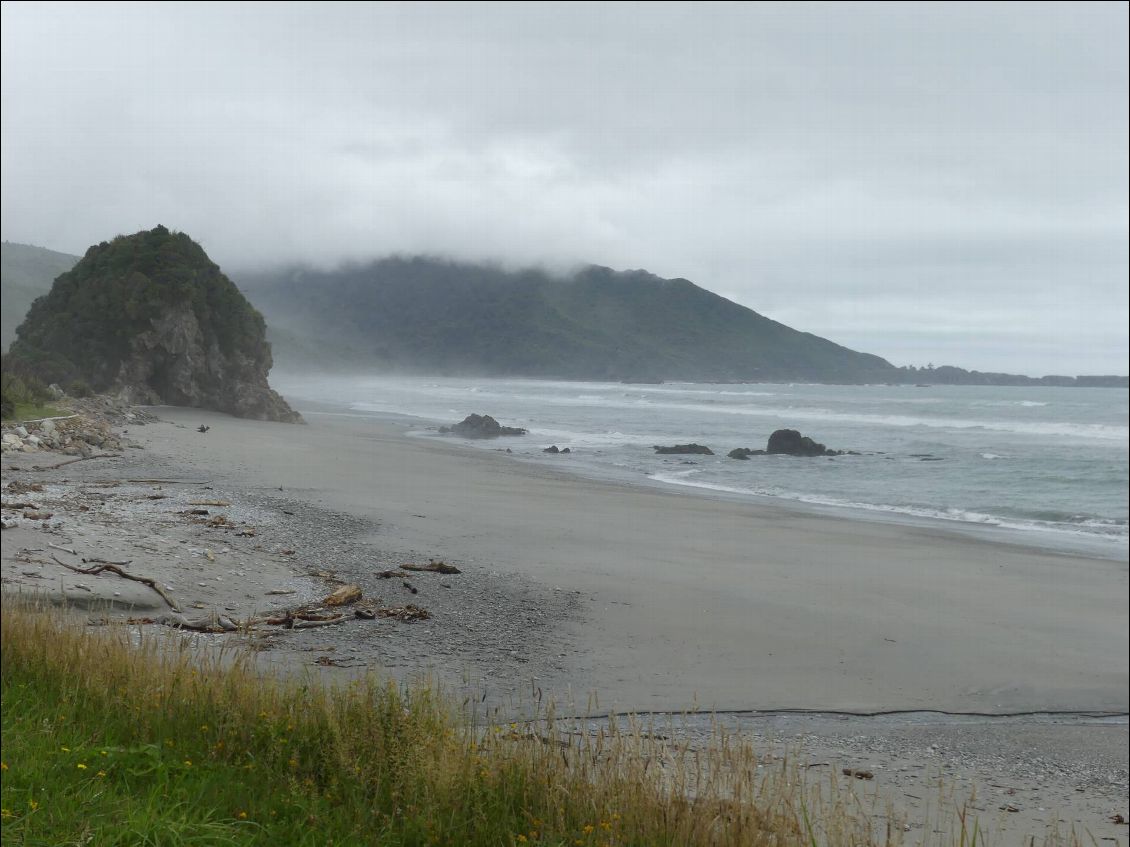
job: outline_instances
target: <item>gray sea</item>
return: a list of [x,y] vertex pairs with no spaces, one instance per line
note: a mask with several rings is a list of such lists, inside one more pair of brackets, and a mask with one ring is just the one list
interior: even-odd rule
[[[1125,559],[1128,539],[1128,392],[1122,389],[932,386],[835,386],[804,384],[630,384],[510,379],[362,376],[313,378],[281,375],[271,379],[287,397],[336,407],[337,413],[408,419],[419,437],[438,437],[436,426],[456,422],[472,412],[492,415],[503,424],[528,428],[528,436],[466,443],[469,449],[511,449],[516,457],[590,477],[664,486],[702,495],[778,500],[875,519],[935,523],[975,529],[1036,545]],[[764,448],[770,432],[793,427],[834,449],[858,451],[861,455],[814,458],[765,456],[739,462],[725,456],[734,447]],[[651,446],[691,442],[708,445],[716,456],[661,456]],[[543,454],[549,444],[572,450],[568,456]]]

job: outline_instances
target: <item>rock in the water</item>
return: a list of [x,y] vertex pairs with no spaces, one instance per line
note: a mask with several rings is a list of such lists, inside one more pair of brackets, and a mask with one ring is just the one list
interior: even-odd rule
[[766,450],[766,454],[781,454],[806,457],[819,456],[840,455],[839,451],[832,450],[795,430],[789,429],[782,429],[773,432],[769,438]]
[[708,447],[694,443],[668,446],[652,445],[657,454],[687,454],[714,455],[713,451]]
[[208,408],[247,418],[293,422],[302,420],[266,382],[273,361],[263,318],[191,237],[159,227],[92,246],[73,269],[57,277],[50,292],[36,301],[18,330],[10,356],[25,363],[44,380],[69,382],[79,379],[96,391],[120,394],[127,402]]
[[494,438],[502,436],[518,436],[527,434],[527,430],[521,428],[502,426],[490,415],[469,414],[463,421],[450,427],[446,426],[440,428],[439,432],[453,434],[468,438]]
[[748,460],[750,456],[759,455],[766,455],[766,451],[758,449],[744,448],[736,448],[727,454],[730,459]]
[[562,452],[555,444],[551,446],[543,449],[542,453],[557,454]]

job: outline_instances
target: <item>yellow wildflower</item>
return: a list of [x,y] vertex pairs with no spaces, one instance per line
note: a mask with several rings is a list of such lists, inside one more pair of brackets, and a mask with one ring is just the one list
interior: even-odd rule
[[38,801],[33,799],[29,799],[28,804],[30,810],[34,812],[38,809],[39,805]]
[[525,835],[519,833],[516,837],[516,841],[519,843],[526,843],[527,839]]
[[78,763],[76,767],[81,770],[86,770],[88,766],[84,763]]
[[248,816],[247,812],[241,810],[238,815],[239,820],[240,819],[246,819]]
[[593,825],[589,824],[583,827],[583,832],[586,834],[591,834],[595,829]]
[[101,770],[97,772],[97,776],[101,778],[103,778],[107,775],[105,771]]
[[187,768],[192,766],[192,764],[191,760],[186,759],[185,761],[184,759],[184,764]]

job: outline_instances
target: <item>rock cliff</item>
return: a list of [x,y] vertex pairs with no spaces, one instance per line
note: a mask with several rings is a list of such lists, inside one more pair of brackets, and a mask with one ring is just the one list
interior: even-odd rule
[[120,393],[134,403],[175,405],[214,409],[247,418],[293,422],[301,419],[266,382],[272,359],[263,318],[195,242],[186,235],[160,227],[93,246],[72,270],[57,277],[49,293],[33,302],[10,353],[38,372],[44,381],[65,384],[77,379],[87,382],[94,390]]

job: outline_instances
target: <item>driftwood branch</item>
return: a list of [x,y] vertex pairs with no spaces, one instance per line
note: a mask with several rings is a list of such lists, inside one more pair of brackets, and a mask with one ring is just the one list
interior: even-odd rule
[[152,578],[138,576],[124,571],[119,565],[111,563],[103,563],[90,568],[81,568],[65,563],[52,554],[51,558],[58,564],[76,573],[87,575],[98,575],[106,571],[112,572],[125,579],[143,584],[150,588],[159,595],[174,612],[181,611],[178,606]]
[[74,463],[91,460],[105,458],[120,458],[124,454],[106,453],[84,457],[80,457],[64,461],[53,465],[45,466],[33,465],[32,469],[38,471],[54,470]]
[[131,564],[133,560],[107,560],[97,557],[82,558],[83,564],[90,564],[94,563],[99,564],[119,566],[125,566]]
[[446,575],[461,574],[461,569],[441,561],[430,560],[427,565],[405,564],[400,567],[405,571],[428,572],[438,573]]

